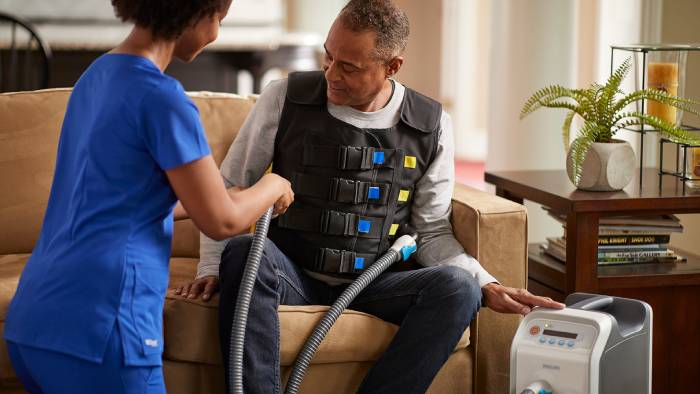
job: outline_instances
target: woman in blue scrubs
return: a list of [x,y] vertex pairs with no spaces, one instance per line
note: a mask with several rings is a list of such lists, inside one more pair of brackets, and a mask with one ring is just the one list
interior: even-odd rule
[[63,123],[52,189],[40,237],[22,275],[6,321],[5,334],[13,366],[29,393],[165,393],[162,372],[162,309],[168,281],[168,266],[174,217],[189,216],[204,234],[221,240],[244,231],[273,203],[278,214],[284,211],[294,199],[289,182],[271,173],[246,191],[227,191],[211,155],[197,109],[176,80],[162,73],[173,58],[188,62],[217,37],[220,22],[227,13],[231,0],[111,0],[119,17],[135,25],[129,36],[117,48],[97,59],[83,74],[73,89]]

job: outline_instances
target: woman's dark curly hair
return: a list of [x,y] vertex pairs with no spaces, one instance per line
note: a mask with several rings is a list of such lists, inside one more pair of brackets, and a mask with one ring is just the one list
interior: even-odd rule
[[133,22],[137,26],[150,29],[156,38],[170,40],[178,37],[189,27],[205,17],[210,17],[230,4],[231,0],[111,0],[117,16],[124,22]]

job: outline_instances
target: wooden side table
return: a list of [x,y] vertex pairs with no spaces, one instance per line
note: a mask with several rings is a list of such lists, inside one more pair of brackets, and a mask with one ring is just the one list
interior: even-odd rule
[[597,245],[598,225],[600,216],[700,213],[700,192],[692,195],[692,189],[684,189],[679,181],[672,177],[665,177],[659,185],[658,169],[644,169],[641,181],[637,178],[621,192],[588,192],[577,190],[570,182],[564,171],[512,171],[486,172],[485,181],[495,185],[497,195],[520,203],[529,200],[551,208],[555,212],[565,214],[567,239],[565,264],[541,253],[539,245],[531,245],[529,255],[529,289],[534,293],[560,299],[573,292],[585,292],[613,295],[644,300],[652,306],[654,315],[653,340],[653,389],[655,393],[687,392],[695,386],[700,364],[700,257],[672,248],[688,258],[685,263],[643,264],[597,267]]

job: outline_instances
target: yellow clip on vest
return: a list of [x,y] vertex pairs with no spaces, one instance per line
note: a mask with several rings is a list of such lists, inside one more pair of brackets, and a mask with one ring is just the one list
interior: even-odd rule
[[390,228],[389,235],[392,236],[396,234],[399,227],[399,224],[392,224]]
[[410,169],[416,168],[416,157],[414,156],[410,156],[406,155],[404,159],[404,167],[407,168],[412,168]]

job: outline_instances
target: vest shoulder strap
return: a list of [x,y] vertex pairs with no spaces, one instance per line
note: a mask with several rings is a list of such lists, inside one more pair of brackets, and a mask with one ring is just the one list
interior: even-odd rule
[[440,128],[440,122],[442,115],[442,105],[438,102],[406,86],[404,99],[401,108],[401,121],[413,128],[422,132],[427,133],[437,132]]
[[[412,89],[406,87],[400,115],[402,122],[414,129],[426,133],[437,132],[440,128],[440,122],[442,114],[442,104]],[[292,103],[304,105],[322,105],[326,103],[326,82],[322,71],[312,71],[310,72],[295,72],[290,74],[288,79],[287,98]]]
[[326,101],[326,83],[324,75],[322,71],[313,71],[309,72],[295,72],[290,74],[288,78],[287,99],[295,104],[310,105],[323,105]]

